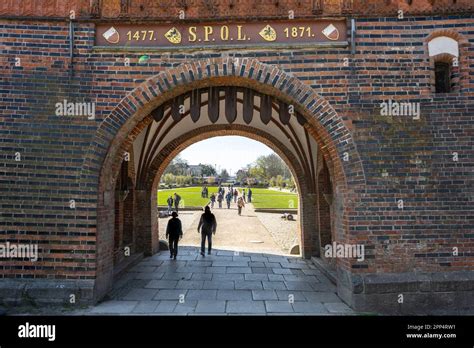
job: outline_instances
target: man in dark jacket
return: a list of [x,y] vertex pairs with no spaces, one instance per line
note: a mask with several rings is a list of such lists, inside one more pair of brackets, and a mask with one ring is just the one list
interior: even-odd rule
[[205,246],[206,238],[208,241],[208,254],[211,254],[212,242],[212,235],[216,233],[217,224],[215,216],[211,212],[209,206],[205,206],[205,212],[201,216],[198,227],[198,233],[201,233],[201,255],[205,257]]
[[180,203],[181,201],[181,196],[176,193],[174,193],[174,199],[175,211],[178,212]]
[[175,261],[177,256],[178,250],[178,241],[182,238],[183,234],[182,229],[182,225],[180,219],[177,218],[178,214],[176,212],[172,212],[172,218],[168,222],[166,233],[166,237],[169,238],[170,258],[174,257]]

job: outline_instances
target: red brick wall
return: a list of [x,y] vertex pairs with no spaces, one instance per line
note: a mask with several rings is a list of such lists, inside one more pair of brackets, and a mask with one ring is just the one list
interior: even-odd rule
[[[311,106],[307,116],[323,114],[309,131],[320,143],[332,145],[323,149],[333,181],[343,183],[335,194],[335,204],[343,204],[344,211],[335,220],[336,239],[365,243],[374,255],[360,265],[344,261],[344,267],[354,272],[448,271],[473,269],[473,245],[472,183],[471,175],[473,163],[472,130],[472,50],[468,44],[472,39],[473,14],[454,16],[397,18],[390,13],[390,18],[360,17],[357,21],[357,51],[353,57],[348,48],[326,48],[320,51],[299,49],[226,52],[231,56],[242,58],[247,62],[242,78],[222,79],[221,83],[248,83],[253,87],[275,94],[274,88],[263,83],[267,72],[272,78],[281,71],[292,75],[295,85],[302,84],[302,93],[280,91],[277,97],[302,100],[306,91],[316,92],[331,105],[316,110],[322,99]],[[94,22],[76,22],[73,75],[69,76],[68,23],[60,21],[14,20],[2,19],[0,42],[5,49],[0,58],[0,118],[1,157],[0,186],[2,190],[0,240],[32,242],[39,243],[42,256],[35,266],[19,261],[5,261],[0,265],[1,277],[41,277],[93,279],[98,271],[110,275],[113,231],[113,217],[103,204],[113,193],[113,180],[98,187],[102,164],[119,128],[132,130],[134,125],[125,122],[128,117],[149,111],[146,106],[136,113],[128,102],[139,105],[147,100],[137,93],[121,103],[127,94],[158,73],[172,69],[178,82],[168,73],[168,84],[179,86],[164,93],[169,98],[204,82],[197,82],[191,87],[182,85],[179,64],[186,63],[193,69],[201,68],[205,75],[208,59],[215,59],[221,68],[226,61],[221,52],[130,53],[93,51]],[[432,69],[426,46],[426,39],[435,32],[448,29],[457,32],[464,42],[461,52],[459,89],[450,95],[435,95],[432,90]],[[386,99],[421,102],[421,121],[380,118],[379,103]],[[96,101],[96,120],[54,116],[54,103],[61,99]],[[350,161],[342,164],[341,155],[346,151],[339,139],[349,136]],[[349,134],[332,128],[331,107]],[[2,14],[25,14],[8,2],[2,2]],[[159,76],[150,88],[159,93],[167,84]],[[107,179],[119,170],[120,163],[113,162],[104,175]],[[149,64],[142,66],[137,64],[138,57],[144,53],[150,54]],[[106,228],[97,236],[98,215]],[[405,209],[399,210],[395,202],[403,198]],[[124,56],[131,58],[131,68],[123,65]],[[76,199],[77,209],[69,209],[70,199]],[[459,153],[459,162],[452,161],[452,152]],[[470,2],[458,1],[459,6],[470,7]],[[15,161],[14,152],[19,152],[23,160]],[[453,247],[459,248],[459,256],[452,256]],[[21,66],[15,66],[15,58],[21,58]],[[349,66],[343,66],[344,58],[349,58]],[[154,248],[153,241],[149,241],[148,251]],[[157,97],[153,103],[158,103],[166,97]],[[270,16],[275,13],[262,11]]]
[[261,17],[287,17],[289,11],[293,11],[296,17],[349,15],[358,16],[395,16],[400,9],[410,15],[426,15],[444,13],[465,13],[474,9],[474,4],[469,0],[272,0],[264,1],[242,0],[223,0],[219,1],[205,0],[163,0],[159,1],[149,0],[21,0],[5,0],[0,3],[0,16],[51,17],[69,17],[71,9],[75,12],[78,19],[103,18],[142,18],[176,19],[180,11],[185,11],[186,19],[211,19],[234,18],[255,19]]
[[[134,178],[134,174],[133,157],[131,156],[126,166],[122,163],[121,171],[116,181],[115,192],[115,214],[114,237],[114,263],[117,264],[125,258],[125,247],[129,248],[129,256],[134,252],[138,251],[135,247],[134,239],[135,235],[134,230],[134,185],[132,177]],[[125,180],[128,184],[123,184]],[[132,153],[130,149],[128,153]]]
[[[319,229],[321,237],[321,248],[328,244],[332,243],[333,237],[332,238],[331,224],[332,218],[331,220],[330,206],[327,200],[328,198],[331,202],[332,194],[332,186],[330,181],[329,172],[323,161],[318,163],[321,169],[318,175],[318,207]],[[327,195],[325,198],[325,194]]]

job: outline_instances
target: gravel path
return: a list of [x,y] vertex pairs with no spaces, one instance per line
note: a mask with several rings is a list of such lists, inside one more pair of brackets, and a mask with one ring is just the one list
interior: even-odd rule
[[268,213],[258,212],[256,214],[258,218],[261,223],[269,232],[276,244],[282,249],[284,253],[289,253],[290,248],[294,245],[299,243],[297,215],[293,214],[295,221],[288,221],[281,218],[282,214],[274,213]]
[[[247,204],[243,211],[241,216],[238,215],[236,204],[232,203],[230,209],[224,208],[215,208],[211,210],[215,214],[217,221],[217,231],[215,236],[213,236],[213,248],[240,251],[264,252],[274,254],[283,254],[281,248],[276,244],[268,230],[262,225],[255,212],[251,204]],[[193,217],[194,221],[190,225],[188,221],[184,231],[184,236],[180,244],[184,246],[200,246],[200,235],[197,230],[201,212],[196,212]]]

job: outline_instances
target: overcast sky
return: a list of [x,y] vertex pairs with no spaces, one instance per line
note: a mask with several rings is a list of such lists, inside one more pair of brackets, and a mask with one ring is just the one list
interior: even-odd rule
[[180,153],[180,158],[187,160],[190,165],[202,163],[205,164],[217,165],[218,171],[225,168],[229,171],[231,175],[235,175],[236,171],[250,163],[254,162],[259,156],[273,153],[272,149],[261,143],[244,137],[236,136],[221,136],[201,141],[190,146]]

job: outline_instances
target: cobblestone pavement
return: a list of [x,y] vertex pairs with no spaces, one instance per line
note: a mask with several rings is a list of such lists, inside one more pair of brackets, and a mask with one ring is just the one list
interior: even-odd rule
[[[83,311],[82,314],[192,315],[236,315],[241,314],[274,315],[338,315],[353,314],[352,310],[336,295],[336,288],[310,261],[284,254],[257,217],[252,206],[248,205],[240,217],[234,207],[213,210],[218,222],[218,229],[213,241],[214,249],[211,255],[201,256],[199,248],[200,236],[197,232],[197,225],[201,212],[180,213],[183,220],[184,236],[180,244],[177,260],[170,260],[168,251],[163,251],[151,257],[146,258],[127,272],[116,282],[108,300]],[[163,229],[166,219],[159,219]]]
[[318,315],[353,314],[352,310],[340,300],[336,293],[336,288],[328,279],[319,272],[311,262],[300,258],[264,253],[240,252],[225,250],[214,250],[213,254],[202,258],[197,247],[181,247],[178,260],[170,260],[167,251],[145,259],[127,272],[115,285],[109,300],[86,310],[82,314],[103,314],[210,315],[253,314],[261,315],[282,314]]
[[276,243],[285,253],[289,253],[291,247],[299,243],[297,215],[293,213],[295,220],[291,221],[282,219],[281,216],[283,214],[275,213],[258,212],[256,215],[260,221],[262,225],[266,228]]

